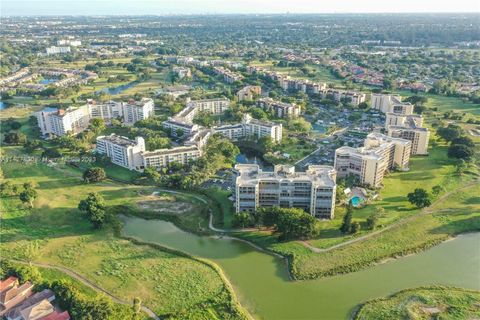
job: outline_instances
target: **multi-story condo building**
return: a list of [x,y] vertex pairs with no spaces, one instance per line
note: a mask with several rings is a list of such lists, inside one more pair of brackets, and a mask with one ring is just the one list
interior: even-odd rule
[[124,123],[128,125],[133,125],[136,121],[144,120],[154,115],[154,104],[153,99],[147,98],[142,98],[140,101],[130,100],[126,103],[123,104],[123,113]]
[[105,120],[108,124],[112,119],[121,119],[123,116],[123,103],[121,102],[110,101],[103,103],[98,103],[92,99],[87,99],[87,103],[89,110],[89,112],[92,118],[101,118]]
[[288,165],[276,165],[273,172],[263,171],[256,164],[237,164],[235,168],[238,174],[236,180],[235,208],[237,212],[247,211],[248,212],[254,212],[261,207],[271,207],[275,206],[292,208],[301,208],[317,218],[325,218],[329,219],[333,218],[334,213],[336,190],[336,173],[332,166],[309,166],[305,172],[295,172],[295,167]]
[[106,136],[99,136],[96,140],[96,152],[105,155],[111,159],[112,163],[119,165],[130,170],[140,170],[143,166],[143,159],[142,154],[145,150],[145,140],[141,137],[137,137],[133,140],[113,134]]
[[50,55],[61,54],[69,53],[71,52],[71,48],[69,46],[65,47],[60,47],[52,46],[46,48],[46,55]]
[[319,91],[320,96],[322,99],[327,98],[331,99],[337,102],[340,102],[344,101],[354,106],[358,106],[360,103],[365,102],[366,98],[366,94],[360,92],[340,90],[336,89],[327,89],[329,90],[324,90],[320,92]]
[[378,110],[385,114],[390,113],[402,114],[407,115],[413,114],[413,110],[414,106],[410,103],[401,101],[401,97],[396,95],[381,94],[377,94],[373,93],[371,96],[371,108]]
[[399,138],[410,140],[412,144],[411,153],[414,155],[428,155],[428,147],[430,134],[429,129],[423,127],[423,117],[420,115],[416,115],[412,114],[414,105],[398,103],[390,106],[389,109],[393,111],[386,113],[385,129],[387,130],[389,136]]
[[67,134],[76,134],[83,131],[88,127],[91,117],[87,104],[79,107],[70,107],[66,109],[46,108],[36,113],[39,127],[43,136],[48,136],[52,135],[57,136],[61,136]]
[[238,101],[249,100],[253,100],[255,96],[260,96],[261,94],[261,87],[259,86],[254,86],[248,85],[250,86],[247,86],[238,91],[236,95],[238,100]]
[[173,67],[172,71],[177,75],[179,79],[187,78],[191,77],[191,72],[190,68],[180,67]]
[[282,125],[274,122],[255,119],[250,116],[251,115],[246,114],[243,119],[242,123],[245,129],[245,137],[252,137],[258,139],[266,136],[271,138],[274,143],[280,143],[282,139],[283,128]]
[[258,139],[266,136],[271,138],[273,142],[277,143],[281,142],[282,138],[283,128],[282,124],[279,124],[274,122],[254,119],[250,115],[246,114],[243,119],[241,123],[221,126],[215,127],[213,128],[214,132],[219,133],[230,139],[235,141],[246,138],[253,138]]
[[228,109],[230,105],[230,101],[226,98],[216,98],[214,99],[193,100],[187,102],[187,108],[194,108],[195,112],[209,112],[215,115],[221,114]]
[[409,161],[411,150],[411,141],[404,139],[391,137],[378,133],[370,133],[364,142],[364,147],[356,148],[345,146],[338,148],[335,152],[335,163],[334,165],[339,177],[345,177],[351,174],[357,176],[361,184],[365,184],[374,187],[380,187],[384,176],[389,169],[397,168],[401,170],[408,170]]
[[223,76],[225,82],[229,83],[229,84],[233,83],[237,81],[240,81],[245,78],[240,74],[232,71],[223,67],[214,67],[213,69],[215,73]]
[[102,118],[108,123],[113,119],[122,119],[125,124],[132,124],[140,120],[146,119],[154,115],[154,107],[152,99],[143,98],[141,101],[134,101],[132,100],[127,103],[110,101],[105,103],[98,104],[92,100],[88,100],[86,105],[78,107],[70,107],[66,109],[47,108],[35,113],[38,120],[38,124],[43,136],[51,135],[60,136],[69,133],[76,134],[88,128],[91,118]]
[[265,110],[272,113],[279,118],[294,118],[299,116],[301,110],[300,106],[297,105],[274,100],[270,98],[265,98],[258,100],[257,105],[261,107]]
[[142,154],[143,162],[143,167],[153,167],[158,168],[167,166],[171,163],[176,162],[182,164],[187,164],[191,161],[197,159],[201,156],[201,149],[194,145],[189,146],[182,146],[169,149],[160,149],[152,151],[147,151]]
[[410,140],[412,144],[411,153],[414,155],[428,155],[428,148],[430,133],[429,129],[422,127],[423,121],[423,117],[419,115],[400,115],[389,113],[386,119],[388,136]]

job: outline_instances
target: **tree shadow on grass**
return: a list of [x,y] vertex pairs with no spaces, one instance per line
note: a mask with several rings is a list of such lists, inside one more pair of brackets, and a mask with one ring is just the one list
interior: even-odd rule
[[453,220],[429,231],[432,234],[451,234],[453,235],[468,232],[480,232],[480,216],[473,216],[475,217],[470,217],[462,219]]

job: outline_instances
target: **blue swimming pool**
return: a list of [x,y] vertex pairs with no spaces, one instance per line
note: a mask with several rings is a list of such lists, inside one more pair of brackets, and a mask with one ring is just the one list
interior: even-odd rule
[[352,205],[356,207],[360,205],[363,201],[363,199],[357,196],[355,196],[350,199],[352,203]]

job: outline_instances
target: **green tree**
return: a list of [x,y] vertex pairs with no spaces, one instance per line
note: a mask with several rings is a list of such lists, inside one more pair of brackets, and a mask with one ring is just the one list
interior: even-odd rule
[[317,234],[317,230],[316,225],[317,221],[316,218],[300,209],[292,208],[280,208],[280,213],[277,224],[277,231],[281,234],[278,240],[303,239],[308,239],[313,237]]
[[353,207],[351,200],[347,206],[346,214],[344,215],[342,224],[340,228],[340,231],[345,234],[350,232],[352,223]]
[[452,158],[463,159],[461,160],[470,161],[473,157],[475,153],[475,152],[473,148],[466,145],[460,144],[453,144],[449,146],[448,151],[448,156]]
[[444,188],[440,185],[436,185],[432,187],[432,193],[434,196],[438,196],[443,190],[444,192]]
[[84,182],[89,183],[99,182],[105,180],[106,178],[106,174],[104,169],[99,167],[93,167],[85,170],[83,174],[83,178]]
[[24,134],[20,132],[11,132],[4,135],[4,140],[5,144],[14,145],[21,145],[25,144],[27,140],[25,134]]
[[93,131],[95,134],[99,134],[100,133],[106,129],[106,127],[104,119],[100,118],[92,118],[90,122],[89,129]]
[[28,188],[24,188],[24,189],[19,195],[19,199],[24,203],[28,203],[30,208],[33,208],[33,201],[37,198],[38,194],[36,190],[33,187],[29,186]]
[[427,207],[431,205],[431,201],[429,193],[424,189],[418,188],[411,193],[408,193],[407,197],[410,203],[414,205],[418,208],[422,208]]
[[369,230],[373,230],[378,226],[379,218],[379,214],[376,212],[374,212],[367,217],[366,221],[366,225]]
[[359,222],[358,221],[354,221],[351,225],[350,233],[353,234],[355,234],[359,232],[361,228],[361,226]]
[[96,228],[101,228],[107,220],[106,207],[105,201],[103,197],[97,193],[93,192],[88,194],[87,198],[79,202],[78,209],[86,214],[87,217],[94,226]]
[[233,221],[233,225],[237,227],[244,228],[252,225],[253,221],[252,216],[247,212],[239,212],[234,215]]

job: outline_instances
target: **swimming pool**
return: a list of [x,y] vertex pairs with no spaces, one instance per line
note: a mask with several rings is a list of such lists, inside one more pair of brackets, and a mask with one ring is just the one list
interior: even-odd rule
[[355,196],[350,199],[352,203],[352,205],[356,207],[360,205],[361,205],[364,200],[363,198],[362,200],[362,198],[358,196]]

